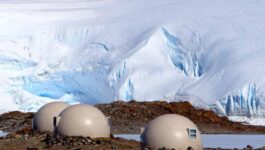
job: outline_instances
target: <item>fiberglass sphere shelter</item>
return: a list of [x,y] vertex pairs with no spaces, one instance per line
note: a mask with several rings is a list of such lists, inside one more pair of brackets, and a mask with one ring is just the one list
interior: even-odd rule
[[141,136],[141,140],[145,147],[150,147],[148,148],[155,149],[166,148],[180,150],[202,150],[201,134],[195,124],[187,118],[186,117],[175,114],[166,114],[168,115],[163,115],[156,118],[150,122],[148,123]]
[[78,104],[69,107],[62,111],[58,118],[57,122],[57,130],[59,135],[72,136],[88,136],[92,138],[105,137],[109,137],[110,135],[110,127],[108,121],[108,120],[102,112],[97,108],[93,106],[89,105],[82,104]]
[[54,121],[53,123],[54,117],[57,117],[65,108],[69,107],[69,104],[62,102],[52,102],[50,103],[49,103],[40,108],[36,114],[34,115],[33,122],[33,128],[34,130],[43,131],[47,131],[54,132]]

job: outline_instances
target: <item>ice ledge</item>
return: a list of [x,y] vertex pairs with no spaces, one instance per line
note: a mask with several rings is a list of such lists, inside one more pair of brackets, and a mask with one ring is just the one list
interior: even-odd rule
[[232,116],[242,116],[250,118],[251,117],[265,117],[265,97],[262,93],[262,91],[258,90],[255,83],[251,83],[244,86],[241,91],[234,92],[230,94],[229,94],[217,102],[217,103],[213,109],[219,114],[223,115]]

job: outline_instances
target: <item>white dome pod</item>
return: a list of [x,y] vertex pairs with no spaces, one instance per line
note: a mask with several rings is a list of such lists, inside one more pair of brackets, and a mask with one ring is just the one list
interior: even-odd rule
[[66,108],[70,106],[70,105],[64,102],[51,102],[41,107],[38,111],[34,116],[33,121],[33,126],[32,124],[34,130],[43,131],[47,131],[54,132],[54,117],[56,117]]
[[166,114],[168,115],[163,115],[156,118],[150,122],[148,123],[141,136],[141,140],[144,145],[144,146],[148,147],[152,149],[166,148],[180,150],[202,150],[201,134],[195,124],[187,118],[176,114]]
[[66,109],[59,115],[58,120],[57,131],[59,135],[74,136],[88,136],[92,138],[105,137],[109,137],[110,135],[110,127],[108,123],[108,120],[102,112],[97,108],[93,106],[89,105],[82,104],[78,104],[69,107]]

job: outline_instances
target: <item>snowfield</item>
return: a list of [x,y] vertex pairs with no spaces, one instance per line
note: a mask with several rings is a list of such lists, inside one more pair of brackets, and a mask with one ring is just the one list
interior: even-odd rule
[[61,100],[71,103],[93,103],[109,102],[120,99],[127,101],[133,99],[141,101],[162,99],[173,100],[178,96],[191,97],[192,104],[210,108],[222,115],[228,115],[232,118],[245,117],[257,119],[265,117],[265,8],[265,0],[221,0],[217,1],[205,0],[165,0],[161,1],[147,0],[13,0],[0,0],[0,97],[0,112],[15,110],[26,111],[34,111],[47,102]]

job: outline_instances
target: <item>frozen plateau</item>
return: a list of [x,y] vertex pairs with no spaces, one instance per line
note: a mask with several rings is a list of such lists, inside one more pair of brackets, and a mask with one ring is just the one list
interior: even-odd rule
[[265,0],[260,0],[0,0],[0,113],[14,110],[27,111],[34,111],[44,104],[52,101],[61,100],[71,103],[87,103],[91,104],[123,100],[128,101],[134,99],[140,101],[148,101],[164,99],[168,101],[183,100],[189,100],[194,106],[212,109],[221,115],[227,115],[230,119],[255,124],[265,124]]

